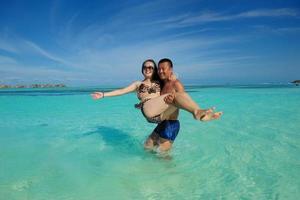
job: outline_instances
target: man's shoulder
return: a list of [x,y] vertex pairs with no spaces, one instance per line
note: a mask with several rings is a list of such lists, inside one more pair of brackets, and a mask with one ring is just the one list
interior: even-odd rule
[[177,79],[173,80],[171,80],[165,83],[168,85],[174,85],[181,84],[182,85],[181,81]]
[[182,85],[181,81],[179,79],[175,79],[177,80],[174,80],[174,84],[181,84]]
[[175,81],[174,79],[174,87],[177,91],[181,91],[184,90],[184,87],[180,80],[176,79]]
[[173,85],[176,86],[183,86],[182,82],[178,79],[177,79],[173,81]]
[[171,89],[175,89],[177,92],[177,90],[181,90],[183,87],[183,86],[180,80],[176,79],[177,80],[168,81],[168,82],[164,84],[164,89],[168,89],[167,90]]

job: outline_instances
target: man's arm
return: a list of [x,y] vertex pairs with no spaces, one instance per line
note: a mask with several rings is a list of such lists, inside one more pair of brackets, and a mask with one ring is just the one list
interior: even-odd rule
[[180,81],[176,80],[174,83],[174,91],[176,91],[171,94],[165,97],[164,100],[167,104],[172,104],[174,100],[175,96],[175,92],[185,92],[184,86],[183,85]]

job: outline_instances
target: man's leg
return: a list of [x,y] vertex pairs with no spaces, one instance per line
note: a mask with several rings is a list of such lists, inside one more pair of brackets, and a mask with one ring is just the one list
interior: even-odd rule
[[155,146],[157,146],[159,141],[159,137],[156,132],[153,131],[148,137],[144,144],[144,149],[147,150],[153,150]]
[[172,147],[173,142],[170,140],[159,137],[158,144],[158,148],[159,152],[164,153],[170,150]]

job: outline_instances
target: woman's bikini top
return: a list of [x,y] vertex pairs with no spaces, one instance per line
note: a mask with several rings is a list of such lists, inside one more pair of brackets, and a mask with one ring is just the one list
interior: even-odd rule
[[[140,99],[143,97],[144,97],[148,94],[154,93],[160,93],[160,86],[158,82],[155,82],[150,85],[150,86],[143,83],[139,84],[141,85],[139,86],[137,92],[139,100]],[[146,92],[147,94],[145,94]]]

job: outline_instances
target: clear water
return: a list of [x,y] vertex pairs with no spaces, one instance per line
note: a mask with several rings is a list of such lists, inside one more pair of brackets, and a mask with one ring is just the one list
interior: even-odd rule
[[173,147],[171,160],[165,160],[154,154],[143,151],[143,142],[155,126],[146,122],[139,111],[134,109],[133,104],[137,102],[135,95],[131,94],[121,97],[108,98],[95,102],[89,96],[91,88],[82,88],[51,90],[0,90],[0,200],[19,199],[63,199],[198,199],[300,199],[300,88],[291,86],[283,87],[253,87],[245,86],[243,87],[188,87],[189,94],[203,107],[215,106],[225,113],[221,120],[207,123],[196,122],[188,113],[180,111],[181,129]]

